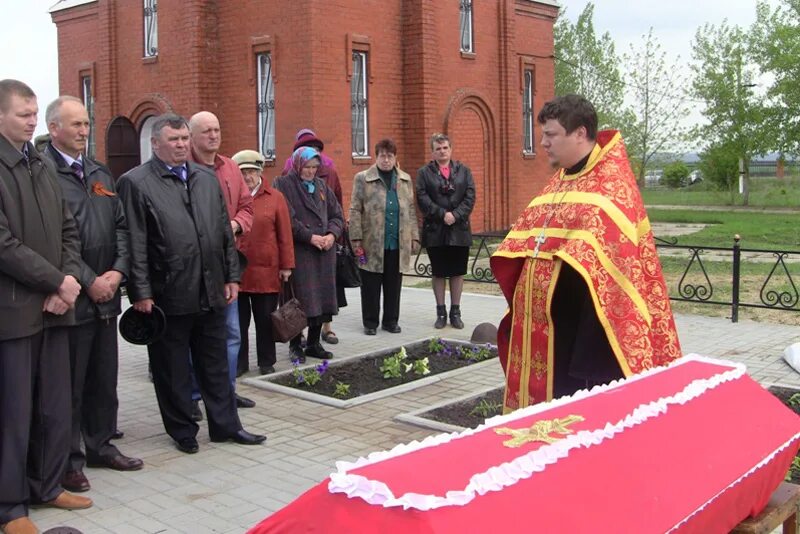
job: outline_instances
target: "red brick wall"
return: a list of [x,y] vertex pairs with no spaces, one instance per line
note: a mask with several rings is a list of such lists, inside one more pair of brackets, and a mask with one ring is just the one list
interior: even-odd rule
[[553,95],[552,24],[556,9],[526,0],[474,1],[475,55],[464,56],[459,50],[459,2],[455,0],[273,0],[268,3],[257,0],[189,0],[158,4],[158,58],[143,60],[143,21],[141,1],[101,0],[95,3],[54,13],[59,33],[60,86],[63,92],[77,90],[79,65],[95,65],[97,157],[105,158],[104,128],[114,116],[126,115],[139,127],[147,115],[170,109],[187,116],[205,108],[218,114],[223,128],[223,154],[257,146],[256,93],[254,46],[268,48],[273,58],[276,106],[277,161],[266,175],[279,173],[300,128],[311,127],[326,142],[326,153],[336,161],[348,205],[353,175],[375,161],[351,158],[350,83],[348,76],[352,47],[369,49],[369,144],[371,157],[375,142],[388,135],[397,141],[401,166],[412,175],[430,158],[429,134],[444,130],[454,138],[454,157],[470,165],[480,183],[474,228],[497,228],[509,225],[549,175],[545,158],[522,156],[520,56],[536,65],[535,111]]

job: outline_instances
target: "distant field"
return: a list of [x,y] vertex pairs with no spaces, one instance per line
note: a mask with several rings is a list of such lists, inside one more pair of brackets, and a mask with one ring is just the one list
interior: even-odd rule
[[[712,184],[704,182],[694,186],[676,189],[642,189],[643,198],[647,206],[664,205],[690,205],[727,206],[732,205],[730,192],[714,190]],[[774,178],[751,178],[750,207],[800,207],[800,178],[788,178],[781,180]],[[741,205],[741,196],[737,191],[734,196],[734,205]]]

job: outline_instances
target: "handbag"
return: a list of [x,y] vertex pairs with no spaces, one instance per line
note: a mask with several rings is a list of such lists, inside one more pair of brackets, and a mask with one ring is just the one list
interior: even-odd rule
[[337,285],[346,288],[353,288],[361,286],[361,278],[358,265],[358,261],[353,251],[347,230],[343,232],[343,244],[336,244],[336,275]]
[[[280,342],[287,342],[301,333],[307,325],[307,318],[305,313],[302,309],[300,301],[295,298],[292,285],[288,282],[284,282],[279,298],[279,307],[271,313],[273,336],[274,340]],[[287,296],[286,285],[289,289],[290,298],[286,299]]]

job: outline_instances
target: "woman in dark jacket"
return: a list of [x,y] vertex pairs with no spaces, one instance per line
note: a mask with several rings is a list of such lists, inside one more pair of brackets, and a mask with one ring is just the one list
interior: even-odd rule
[[472,237],[469,218],[475,203],[475,188],[470,169],[462,163],[451,160],[451,145],[447,135],[436,133],[431,138],[432,161],[418,171],[416,183],[417,202],[423,217],[422,244],[426,248],[431,264],[437,316],[434,328],[441,329],[446,325],[448,316],[445,304],[445,281],[449,278],[451,305],[449,317],[453,327],[460,329],[465,326],[461,318],[460,301]]
[[344,223],[340,205],[331,189],[316,175],[320,165],[319,151],[310,147],[301,147],[294,151],[292,158],[292,171],[276,179],[275,186],[284,196],[293,213],[292,220],[292,230],[295,252],[295,270],[292,277],[294,292],[308,318],[308,331],[307,346],[304,353],[301,347],[299,335],[290,341],[290,352],[293,359],[305,361],[305,356],[328,359],[334,355],[321,346],[320,337],[322,324],[329,321],[338,311],[336,291],[336,258],[334,244],[343,231]]

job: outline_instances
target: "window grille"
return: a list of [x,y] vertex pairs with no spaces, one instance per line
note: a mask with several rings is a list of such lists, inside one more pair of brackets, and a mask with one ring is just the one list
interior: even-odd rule
[[86,156],[93,158],[95,154],[94,115],[94,98],[92,94],[92,83],[91,76],[81,76],[81,84],[82,100],[89,117],[89,133],[85,150]]
[[353,53],[353,66],[351,82],[351,115],[352,137],[352,155],[358,157],[368,156],[368,106],[367,83],[367,52],[358,51]]
[[527,154],[534,154],[534,128],[533,105],[533,72],[530,70],[524,70],[524,83],[522,113],[524,138],[523,139],[523,152]]
[[472,0],[460,0],[460,48],[462,52],[470,53],[474,53],[473,24],[473,11]]
[[158,52],[157,23],[157,0],[144,0],[144,58],[157,56]]
[[260,53],[256,54],[257,64],[258,94],[257,113],[258,133],[259,137],[258,144],[259,152],[264,155],[267,160],[274,160],[276,156],[275,133],[275,110],[274,87],[272,72],[271,55],[267,53]]

